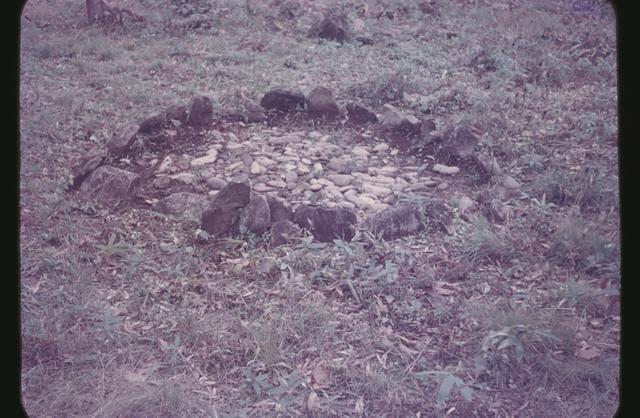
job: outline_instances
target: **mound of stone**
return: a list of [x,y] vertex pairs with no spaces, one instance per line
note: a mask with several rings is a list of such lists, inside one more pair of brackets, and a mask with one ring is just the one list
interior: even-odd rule
[[205,96],[201,95],[199,96],[193,97],[189,104],[187,122],[190,125],[200,127],[211,123],[213,119],[213,106],[211,100]]
[[205,195],[186,192],[179,192],[170,195],[162,199],[155,205],[154,209],[158,212],[182,218],[191,221],[199,221],[204,211],[210,205],[210,197]]
[[377,123],[378,119],[377,115],[371,111],[367,108],[359,104],[355,103],[348,103],[346,106],[347,113],[349,121],[356,124]]
[[106,146],[109,151],[110,155],[118,156],[123,154],[128,151],[133,144],[139,131],[140,127],[138,124],[129,124],[124,127],[114,134],[111,139],[107,142]]
[[346,27],[346,23],[340,19],[330,16],[326,16],[321,19],[313,23],[308,32],[308,36],[318,38],[329,40],[341,43],[348,41],[349,37],[348,29]]

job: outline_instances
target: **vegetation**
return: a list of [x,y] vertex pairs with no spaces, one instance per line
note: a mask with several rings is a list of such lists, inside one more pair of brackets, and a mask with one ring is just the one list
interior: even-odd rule
[[[209,416],[213,417],[268,416],[611,416],[618,407],[620,254],[617,161],[617,99],[614,13],[605,1],[404,1],[368,0],[356,3],[332,1],[145,0],[118,2],[145,19],[107,26],[87,25],[84,1],[30,0],[25,7],[21,29],[20,138],[22,402],[29,416]],[[219,243],[192,226],[138,207],[115,211],[65,193],[71,170],[88,149],[106,142],[116,128],[197,93],[211,96],[217,108],[234,108],[280,84],[307,91],[319,84],[331,88],[338,101],[358,99],[379,112],[389,102],[437,124],[438,130],[469,123],[482,132],[481,150],[495,156],[501,168],[523,184],[521,195],[506,200],[511,215],[501,223],[483,215],[491,202],[485,198],[498,179],[479,185],[467,180],[465,166],[444,190],[432,191],[451,202],[458,193],[472,197],[481,208],[456,214],[450,234],[428,225],[424,232],[388,243],[360,231],[351,242],[317,243],[309,237],[298,244],[272,248],[259,236]],[[356,36],[344,44],[307,37],[308,28],[329,9],[349,24]],[[341,126],[331,135],[344,139],[354,135]]]

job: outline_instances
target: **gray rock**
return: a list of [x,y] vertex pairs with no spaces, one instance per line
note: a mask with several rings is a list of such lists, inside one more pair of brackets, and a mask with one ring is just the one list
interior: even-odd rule
[[425,201],[421,203],[415,202],[403,202],[396,204],[368,217],[363,224],[370,232],[387,240],[401,237],[413,234],[422,230],[426,227],[436,226],[448,232],[452,226],[452,217],[446,207],[442,202],[434,201]]
[[158,201],[154,208],[158,212],[170,215],[191,221],[199,221],[204,211],[210,203],[211,199],[209,196],[194,193],[181,192],[170,195]]
[[134,173],[111,166],[100,166],[88,176],[81,186],[82,190],[103,203],[110,206],[114,206],[122,201],[130,199],[138,189],[140,185],[140,177]]
[[268,196],[267,199],[269,206],[270,213],[272,222],[283,220],[293,220],[293,213],[291,209],[281,200],[277,198],[272,196]]
[[323,242],[330,242],[336,239],[341,239],[349,242],[353,237],[355,233],[355,225],[357,220],[355,212],[346,208],[338,207],[331,208],[307,205],[302,204],[294,212],[294,221],[297,225],[310,231],[317,240]]
[[165,112],[158,112],[147,115],[140,123],[139,126],[139,133],[149,133],[154,131],[160,128],[167,121]]
[[210,177],[206,179],[207,184],[209,185],[212,190],[219,190],[223,188],[227,185],[227,182],[223,180],[216,177]]
[[349,121],[353,123],[359,124],[374,123],[378,122],[378,118],[375,113],[374,113],[365,107],[359,104],[354,103],[350,103],[346,105],[347,114]]
[[188,117],[187,106],[183,104],[173,104],[166,109],[165,113],[167,120],[176,120],[182,123],[186,122]]
[[336,185],[336,186],[341,187],[349,185],[353,180],[353,176],[346,174],[330,174],[332,175],[328,175],[325,177]]
[[194,126],[203,126],[212,122],[213,118],[213,106],[211,100],[207,97],[202,95],[193,97],[189,105],[189,109],[187,121],[188,124]]
[[270,243],[272,247],[275,247],[293,242],[298,239],[302,236],[302,232],[299,226],[289,220],[285,219],[283,220],[279,220],[275,222],[271,225],[271,234]]
[[334,171],[340,174],[349,174],[352,172],[354,165],[352,161],[339,158],[334,158],[329,161],[327,166],[329,169]]
[[115,156],[119,156],[125,153],[132,145],[139,131],[139,124],[129,124],[114,134],[106,146],[110,154]]
[[307,99],[307,107],[309,115],[313,118],[317,118],[336,119],[339,115],[339,110],[331,91],[327,88],[320,86],[313,89],[310,93]]
[[171,178],[169,176],[163,175],[159,177],[158,177],[152,182],[152,186],[155,188],[159,189],[163,189],[168,188],[171,182]]
[[455,136],[451,141],[451,151],[452,155],[459,157],[465,158],[471,156],[474,151],[480,140],[469,128],[465,127],[461,127],[457,129]]
[[267,231],[271,223],[270,207],[266,196],[252,192],[250,195],[250,200],[249,202],[242,212],[240,220],[240,225],[246,229],[246,230],[254,233],[260,235]]
[[477,165],[481,170],[485,174],[489,176],[500,174],[502,171],[500,167],[496,158],[490,155],[479,154],[474,155],[474,159]]
[[239,223],[242,210],[250,202],[250,186],[245,183],[234,183],[232,182],[218,192],[208,208],[203,212],[201,220],[203,230],[214,236],[237,236],[239,233]]
[[88,151],[77,166],[72,171],[73,178],[71,188],[78,188],[85,179],[104,162],[108,152],[104,149],[95,147]]
[[266,93],[263,97],[260,104],[263,108],[288,113],[293,113],[297,111],[305,109],[306,101],[304,96],[301,92],[295,91],[291,91],[280,88],[276,88]]
[[310,37],[314,37],[343,43],[349,39],[349,34],[346,23],[337,18],[330,16],[326,16],[321,19],[314,22],[309,30],[307,34]]

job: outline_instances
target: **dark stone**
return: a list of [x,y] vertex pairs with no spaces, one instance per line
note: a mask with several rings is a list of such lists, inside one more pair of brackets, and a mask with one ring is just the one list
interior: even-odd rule
[[293,220],[293,215],[292,210],[281,200],[277,198],[272,196],[268,196],[267,199],[269,206],[271,217],[271,222],[274,222],[282,220]]
[[154,209],[158,212],[171,215],[191,221],[199,221],[204,211],[210,204],[210,197],[205,195],[185,192],[178,192],[170,195],[162,199],[156,204]]
[[263,122],[267,119],[262,107],[261,107],[254,103],[248,103],[245,107],[246,109],[244,115],[248,123],[258,123]]
[[166,114],[161,112],[158,113],[154,113],[149,115],[148,114],[146,118],[140,122],[139,127],[139,133],[149,133],[160,128],[166,121]]
[[87,177],[90,174],[100,166],[104,161],[107,155],[106,149],[94,147],[86,154],[81,161],[72,171],[73,178],[71,188],[78,188]]
[[349,39],[349,35],[344,23],[335,18],[328,16],[326,16],[313,24],[308,32],[308,37],[315,37],[338,42],[343,43]]
[[306,101],[304,95],[300,92],[295,92],[277,88],[270,91],[265,94],[260,103],[263,108],[270,110],[276,110],[282,112],[291,113],[305,109]]
[[270,208],[266,196],[252,192],[250,195],[250,201],[244,209],[241,216],[240,223],[247,231],[260,235],[267,231],[270,226],[271,222]]
[[452,155],[459,157],[465,158],[471,156],[473,153],[480,140],[469,128],[465,127],[460,127],[457,131],[454,138],[452,138],[451,143],[451,151]]
[[272,247],[276,247],[282,245],[290,243],[298,238],[302,237],[302,232],[299,226],[293,222],[289,220],[283,219],[285,220],[279,220],[275,222],[271,225],[271,234],[270,243]]
[[187,106],[182,104],[174,104],[169,107],[165,112],[166,118],[168,120],[176,120],[182,123],[186,122],[188,117]]
[[236,183],[232,182],[219,191],[207,209],[202,213],[202,229],[212,235],[219,236],[235,236],[239,235],[239,230],[240,218],[242,210],[250,202],[250,186],[245,183]]
[[107,148],[112,155],[118,156],[124,154],[132,145],[139,130],[139,124],[128,124],[118,132],[114,134],[110,141],[106,145]]
[[82,184],[81,189],[93,197],[105,204],[111,206],[115,206],[122,201],[130,199],[135,193],[140,185],[140,177],[134,173],[111,166],[100,166],[88,176],[88,177]]
[[314,118],[321,118],[334,119],[339,116],[339,110],[331,91],[324,87],[320,86],[315,88],[311,91],[307,100],[307,108],[310,116]]
[[374,123],[378,122],[378,118],[375,113],[374,113],[365,107],[359,104],[354,103],[350,103],[346,105],[349,121],[358,124]]
[[349,242],[353,237],[355,233],[355,225],[357,220],[355,212],[350,209],[339,207],[335,207],[331,208],[306,205],[301,205],[294,211],[294,221],[297,225],[310,231],[317,240],[323,242],[330,242],[336,239],[341,239]]
[[191,101],[189,105],[189,109],[187,123],[194,126],[203,126],[208,124],[212,122],[213,118],[213,106],[211,101],[208,97],[204,96],[195,96]]

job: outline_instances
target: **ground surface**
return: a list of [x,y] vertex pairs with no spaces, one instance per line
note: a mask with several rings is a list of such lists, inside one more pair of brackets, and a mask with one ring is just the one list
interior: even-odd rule
[[[24,407],[32,416],[611,416],[617,408],[619,343],[619,242],[615,26],[612,11],[602,2],[495,1],[416,2],[368,0],[346,7],[324,2],[143,1],[114,3],[145,17],[143,22],[124,21],[124,26],[87,26],[83,1],[31,0],[25,7],[21,31],[20,148],[22,387]],[[297,245],[272,248],[260,237],[248,235],[236,240],[201,240],[197,220],[154,212],[155,202],[174,192],[212,194],[211,177],[227,180],[248,169],[253,187],[290,201],[352,206],[360,219],[398,201],[422,196],[444,200],[454,217],[453,231],[430,231],[386,243],[359,233],[352,242],[318,243],[307,240]],[[491,216],[490,203],[498,178],[479,180],[473,168],[460,164],[461,172],[451,177],[431,171],[440,156],[397,152],[374,128],[296,118],[245,125],[226,116],[277,85],[308,91],[319,84],[331,88],[339,104],[357,100],[379,113],[387,103],[435,123],[439,131],[470,125],[481,138],[481,151],[494,155],[504,171],[522,184],[519,192],[501,199],[510,214],[503,222]],[[112,164],[144,175],[142,194],[125,207],[110,208],[67,189],[71,170],[91,147],[103,145],[117,129],[177,101],[185,103],[197,93],[214,98],[215,124],[203,131],[167,128]],[[344,15],[354,35],[345,45],[306,37],[307,29],[326,11]],[[359,165],[342,191],[329,178],[338,172],[328,163],[339,156]],[[216,163],[194,169],[188,162],[215,147]],[[167,187],[153,186],[159,175],[173,176]],[[273,144],[284,135],[295,139],[286,144]],[[165,160],[171,169],[157,173]]]

